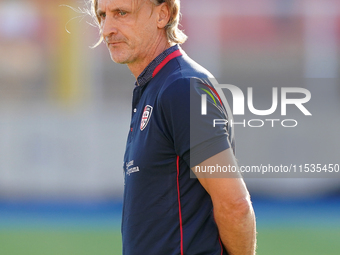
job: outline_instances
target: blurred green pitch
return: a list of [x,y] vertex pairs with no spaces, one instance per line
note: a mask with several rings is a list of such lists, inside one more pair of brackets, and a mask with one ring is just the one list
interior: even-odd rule
[[[121,237],[119,228],[111,231],[107,230],[84,230],[80,231],[50,230],[4,230],[0,231],[0,254],[3,255],[91,255],[121,255]],[[317,255],[321,254],[326,255],[338,255],[340,250],[340,231],[336,229],[320,228],[294,228],[258,228],[258,255]]]
[[0,254],[3,255],[78,255],[110,255],[121,254],[121,238],[120,231],[116,229],[112,231],[104,230],[79,230],[75,231],[55,230],[16,230],[0,231]]

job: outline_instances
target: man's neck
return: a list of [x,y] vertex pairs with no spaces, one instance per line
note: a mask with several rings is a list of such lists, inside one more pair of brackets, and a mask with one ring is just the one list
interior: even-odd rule
[[149,50],[144,58],[137,62],[132,62],[134,63],[127,64],[130,70],[136,79],[136,81],[138,77],[149,64],[159,55],[164,51],[172,46],[164,39],[157,43]]

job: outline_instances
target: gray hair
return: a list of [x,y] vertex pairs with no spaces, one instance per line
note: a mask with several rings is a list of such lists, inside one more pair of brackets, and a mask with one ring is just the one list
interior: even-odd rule
[[[167,38],[170,43],[181,44],[183,44],[187,39],[187,37],[182,30],[179,29],[180,13],[180,0],[149,0],[150,2],[156,6],[158,6],[164,3],[168,5],[170,12],[170,18],[168,23],[164,28],[166,32]],[[93,17],[96,24],[99,27],[101,36],[100,39],[93,47],[97,47],[103,40],[102,32],[100,24],[100,19],[97,15],[98,4],[98,0],[89,0],[90,2],[90,8],[89,12],[92,17]]]

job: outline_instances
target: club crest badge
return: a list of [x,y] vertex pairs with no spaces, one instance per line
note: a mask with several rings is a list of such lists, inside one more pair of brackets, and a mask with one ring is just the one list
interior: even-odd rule
[[153,109],[153,107],[149,105],[146,105],[143,112],[140,126],[140,130],[143,131],[145,129],[149,122]]

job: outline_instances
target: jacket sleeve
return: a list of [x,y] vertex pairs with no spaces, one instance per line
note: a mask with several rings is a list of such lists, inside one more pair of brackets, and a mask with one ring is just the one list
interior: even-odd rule
[[[227,130],[226,125],[217,125],[214,128],[214,119],[227,119],[223,105],[218,101],[218,96],[214,94],[214,89],[210,90],[211,86],[205,84],[201,79],[195,78],[179,78],[167,86],[159,95],[160,101],[160,106],[163,116],[163,121],[166,127],[165,130],[166,135],[172,140],[176,154],[184,159],[191,168],[220,152],[231,147]],[[202,94],[206,94],[207,102],[207,114],[202,116],[201,111]]]

